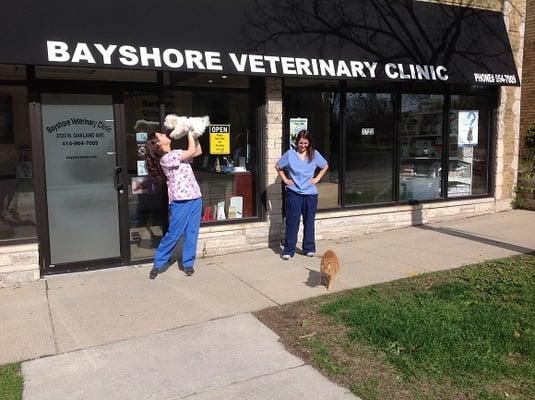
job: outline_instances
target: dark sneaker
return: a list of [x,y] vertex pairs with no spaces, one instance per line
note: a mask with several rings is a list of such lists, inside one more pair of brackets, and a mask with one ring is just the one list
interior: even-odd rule
[[193,275],[195,271],[193,267],[184,267],[184,271],[187,276],[189,276]]
[[150,272],[149,275],[149,279],[155,279],[159,276],[159,272],[160,272],[158,269],[153,267]]

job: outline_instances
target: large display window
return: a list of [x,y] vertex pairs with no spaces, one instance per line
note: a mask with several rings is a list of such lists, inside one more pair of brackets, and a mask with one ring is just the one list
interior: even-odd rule
[[[331,168],[324,181],[318,185],[320,203],[318,208],[330,208],[373,205],[395,202],[417,202],[469,196],[480,196],[489,194],[489,169],[490,101],[496,94],[495,90],[482,90],[476,87],[442,87],[430,85],[377,85],[364,82],[331,82],[331,91],[325,81],[314,82],[306,81],[300,85],[293,80],[286,81],[284,106],[286,133],[283,145],[288,145],[295,125],[305,125],[315,137],[319,150],[323,150]],[[463,93],[448,95],[447,91]]]
[[130,252],[132,260],[151,258],[167,226],[167,198],[166,189],[148,175],[145,157],[145,142],[149,133],[153,131],[161,131],[160,120],[160,108],[158,95],[141,91],[129,91],[124,94],[127,156],[126,160],[127,166],[128,208],[129,218]]
[[424,200],[437,199],[441,197],[443,140],[443,128],[444,96],[440,95],[414,94],[401,94],[401,110],[399,124],[400,156],[399,177],[399,200]]
[[[0,86],[0,240],[13,239],[27,239],[36,237],[36,225],[32,165],[32,153],[29,122],[28,103],[27,91],[25,87],[5,86]],[[15,74],[16,70],[10,69]]]
[[[284,98],[285,106],[285,128],[288,133],[288,141],[283,144],[283,148],[289,148],[294,144],[292,139],[299,129],[306,128],[311,134],[314,146],[328,161],[329,169],[323,178],[318,184],[318,209],[326,209],[339,207],[340,202],[339,195],[340,123],[341,94],[336,87],[331,87],[331,90],[287,91]],[[315,85],[326,86],[319,83]]]
[[[256,132],[251,123],[251,110],[249,94],[245,92],[170,90],[165,93],[166,113],[172,113],[182,116],[208,116],[211,122],[207,130],[199,139],[203,151],[202,155],[194,159],[193,167],[203,195],[203,206],[202,219],[204,223],[248,218],[256,216],[255,188],[256,156]],[[175,146],[183,148],[185,143],[175,142]]]
[[449,140],[448,181],[448,197],[454,197],[478,195],[487,193],[488,182],[488,154],[489,106],[487,97],[468,95],[452,95],[449,124],[450,133]]
[[[202,224],[235,222],[258,216],[257,201],[257,170],[258,172],[256,113],[247,77],[221,76],[197,74],[169,73],[164,75],[165,91],[143,91],[130,90],[124,93],[127,156],[129,225],[131,259],[137,260],[150,258],[167,228],[167,188],[151,178],[146,167],[144,143],[151,132],[165,132],[166,128],[160,124],[164,116],[172,113],[181,116],[209,116],[210,124],[199,140],[203,151],[202,155],[194,159],[193,169],[201,190],[203,201]],[[172,141],[172,148],[185,148],[185,139]]]
[[393,200],[394,126],[394,99],[391,93],[346,93],[346,144],[344,148],[346,153],[344,205],[353,205],[389,202]]

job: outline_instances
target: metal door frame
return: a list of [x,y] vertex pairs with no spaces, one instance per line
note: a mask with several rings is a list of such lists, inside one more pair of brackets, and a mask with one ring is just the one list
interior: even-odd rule
[[[72,82],[59,81],[38,81],[34,80],[30,86],[30,124],[34,164],[33,169],[34,177],[37,231],[39,246],[39,260],[41,275],[115,267],[129,264],[130,257],[128,221],[128,202],[126,161],[126,137],[124,133],[124,106],[122,102],[122,95],[111,87],[101,86],[96,86],[94,82],[82,83],[73,87]],[[42,108],[41,97],[43,93],[51,94],[110,95],[112,99],[112,105],[114,116],[116,165],[123,167],[118,176],[118,183],[123,186],[123,193],[117,192],[118,200],[119,246],[120,256],[115,258],[94,259],[70,263],[51,265],[50,234],[48,216],[48,205],[46,187],[44,143],[42,132]]]

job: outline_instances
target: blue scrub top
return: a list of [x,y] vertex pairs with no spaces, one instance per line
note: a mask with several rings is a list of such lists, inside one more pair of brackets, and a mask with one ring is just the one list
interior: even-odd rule
[[289,179],[293,180],[294,184],[295,185],[287,186],[288,189],[293,191],[296,193],[306,195],[314,195],[318,193],[317,187],[309,182],[313,177],[317,168],[323,169],[328,163],[318,150],[314,150],[314,158],[311,160],[302,160],[295,149],[291,149],[284,153],[280,160],[277,163],[278,167],[286,172]]

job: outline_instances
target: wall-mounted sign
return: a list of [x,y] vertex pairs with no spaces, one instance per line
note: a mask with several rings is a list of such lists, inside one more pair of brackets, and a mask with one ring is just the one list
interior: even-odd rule
[[371,136],[375,134],[375,132],[374,128],[362,128],[361,131],[361,135],[364,136]]
[[478,144],[478,134],[479,112],[478,110],[465,110],[458,112],[458,146],[470,146]]
[[208,126],[209,136],[209,153],[213,155],[230,155],[230,124],[212,124]]
[[289,137],[290,147],[295,147],[295,140],[297,136],[298,133],[302,130],[307,130],[308,128],[308,119],[306,118],[296,117],[298,118],[290,118],[289,125]]

